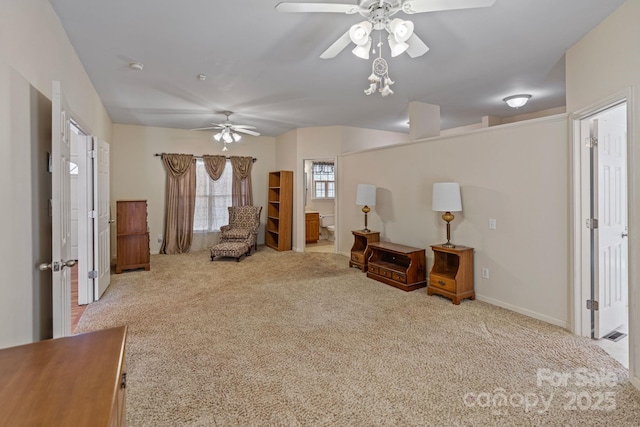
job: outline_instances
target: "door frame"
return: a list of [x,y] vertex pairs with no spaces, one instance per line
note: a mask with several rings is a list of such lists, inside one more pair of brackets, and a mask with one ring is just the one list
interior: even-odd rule
[[[590,297],[591,290],[590,275],[590,259],[584,260],[582,246],[591,242],[584,242],[583,231],[584,225],[581,213],[581,205],[584,201],[582,182],[583,167],[581,157],[581,121],[620,103],[626,102],[627,114],[627,197],[628,201],[627,214],[629,229],[633,230],[633,199],[634,186],[633,181],[635,176],[633,143],[636,139],[634,131],[634,120],[635,108],[633,87],[628,87],[570,115],[569,119],[570,165],[570,222],[569,233],[570,249],[569,258],[570,262],[569,315],[571,322],[571,330],[575,335],[591,337],[591,320],[590,311],[586,309],[584,301]],[[635,303],[635,296],[640,290],[634,282],[633,266],[629,263],[628,297],[629,311],[628,315],[629,339],[629,372],[632,379],[635,374],[636,348],[638,344],[635,336],[639,318],[632,308]],[[628,260],[635,255],[634,240],[629,238]],[[632,380],[635,386],[640,388],[639,384]]]
[[[629,182],[633,167],[630,143],[633,139],[631,135],[632,111],[632,92],[630,87],[586,108],[571,114],[569,126],[571,146],[571,205],[570,209],[571,213],[570,241],[571,245],[571,292],[570,299],[571,303],[572,332],[577,335],[591,337],[591,320],[590,311],[586,309],[584,301],[590,298],[591,288],[590,277],[591,259],[585,259],[583,249],[584,245],[590,245],[590,241],[585,241],[583,233],[584,228],[581,205],[586,201],[583,186],[583,171],[585,166],[581,157],[582,138],[581,121],[626,101],[627,106],[627,178],[628,218],[632,218],[629,211],[632,204],[631,183]],[[633,292],[633,281],[629,280],[628,293],[629,303]],[[631,309],[630,311],[629,327],[631,328]],[[630,332],[630,350],[632,347]]]
[[305,187],[306,183],[304,180],[305,162],[315,160],[325,160],[334,162],[335,186],[334,209],[334,223],[335,227],[334,240],[334,253],[339,253],[339,222],[338,213],[339,193],[338,184],[339,180],[338,165],[338,156],[322,155],[316,156],[306,156],[299,161],[297,172],[299,178],[294,180],[294,191],[297,197],[294,198],[296,233],[293,250],[297,252],[304,252],[306,247],[305,228]]

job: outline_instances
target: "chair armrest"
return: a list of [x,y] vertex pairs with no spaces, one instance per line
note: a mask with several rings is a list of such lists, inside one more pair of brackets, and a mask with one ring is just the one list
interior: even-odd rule
[[222,227],[221,225],[220,231],[223,232],[227,231],[232,227],[229,225],[223,225]]

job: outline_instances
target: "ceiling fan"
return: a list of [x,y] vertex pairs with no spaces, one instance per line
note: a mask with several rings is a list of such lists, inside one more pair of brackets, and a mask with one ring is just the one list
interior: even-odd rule
[[430,48],[413,32],[414,26],[412,22],[397,18],[391,19],[399,11],[410,14],[492,6],[496,0],[358,0],[358,4],[315,3],[282,2],[276,5],[276,11],[281,12],[321,12],[354,14],[358,13],[367,19],[362,22],[354,25],[319,56],[327,60],[336,56],[352,42],[356,45],[352,52],[363,59],[368,59],[372,41],[370,35],[373,30],[385,30],[389,33],[388,40],[391,51],[393,57],[405,52],[414,59],[426,53]]
[[201,128],[191,129],[195,131],[206,130],[219,130],[219,132],[213,135],[213,139],[218,142],[221,141],[225,144],[223,151],[227,151],[226,143],[239,142],[241,138],[240,132],[241,133],[259,137],[260,133],[251,129],[257,129],[253,126],[245,125],[237,125],[230,122],[229,118],[232,113],[231,111],[222,111],[221,113],[225,115],[226,119],[223,123],[213,124],[215,126]]

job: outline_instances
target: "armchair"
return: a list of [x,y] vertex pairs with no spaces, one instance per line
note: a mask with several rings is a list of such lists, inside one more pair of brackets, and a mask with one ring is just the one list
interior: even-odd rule
[[257,251],[257,236],[260,223],[261,206],[234,206],[228,207],[229,217],[229,224],[221,227],[221,231],[220,242],[226,242],[243,241],[248,243],[250,249],[253,246]]

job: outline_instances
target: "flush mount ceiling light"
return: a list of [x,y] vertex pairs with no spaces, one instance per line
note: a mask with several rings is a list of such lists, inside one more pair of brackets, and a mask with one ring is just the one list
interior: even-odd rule
[[[367,19],[352,26],[319,56],[324,59],[334,58],[352,42],[356,45],[352,52],[356,56],[363,59],[369,59],[369,52],[376,54],[376,47],[380,50],[383,46],[381,34],[380,41],[372,48],[372,31],[377,30],[380,34],[385,30],[388,34],[387,40],[391,53],[391,57],[395,57],[405,52],[412,58],[417,58],[428,52],[429,48],[414,32],[414,26],[413,22],[391,17],[400,12],[410,14],[450,10],[475,8],[492,6],[496,0],[358,0],[357,5],[351,4],[327,3],[305,3],[283,2],[276,5],[276,11],[281,12],[321,12],[354,14],[358,13]],[[388,79],[388,65],[380,54],[372,63],[373,72],[369,79],[370,87],[364,92],[368,95],[376,91],[379,83],[383,83],[378,90],[384,96],[393,94],[389,87],[393,82]]]
[[509,107],[514,108],[516,109],[524,106],[532,96],[533,95],[525,94],[520,94],[518,95],[514,95],[504,98],[503,100]]

